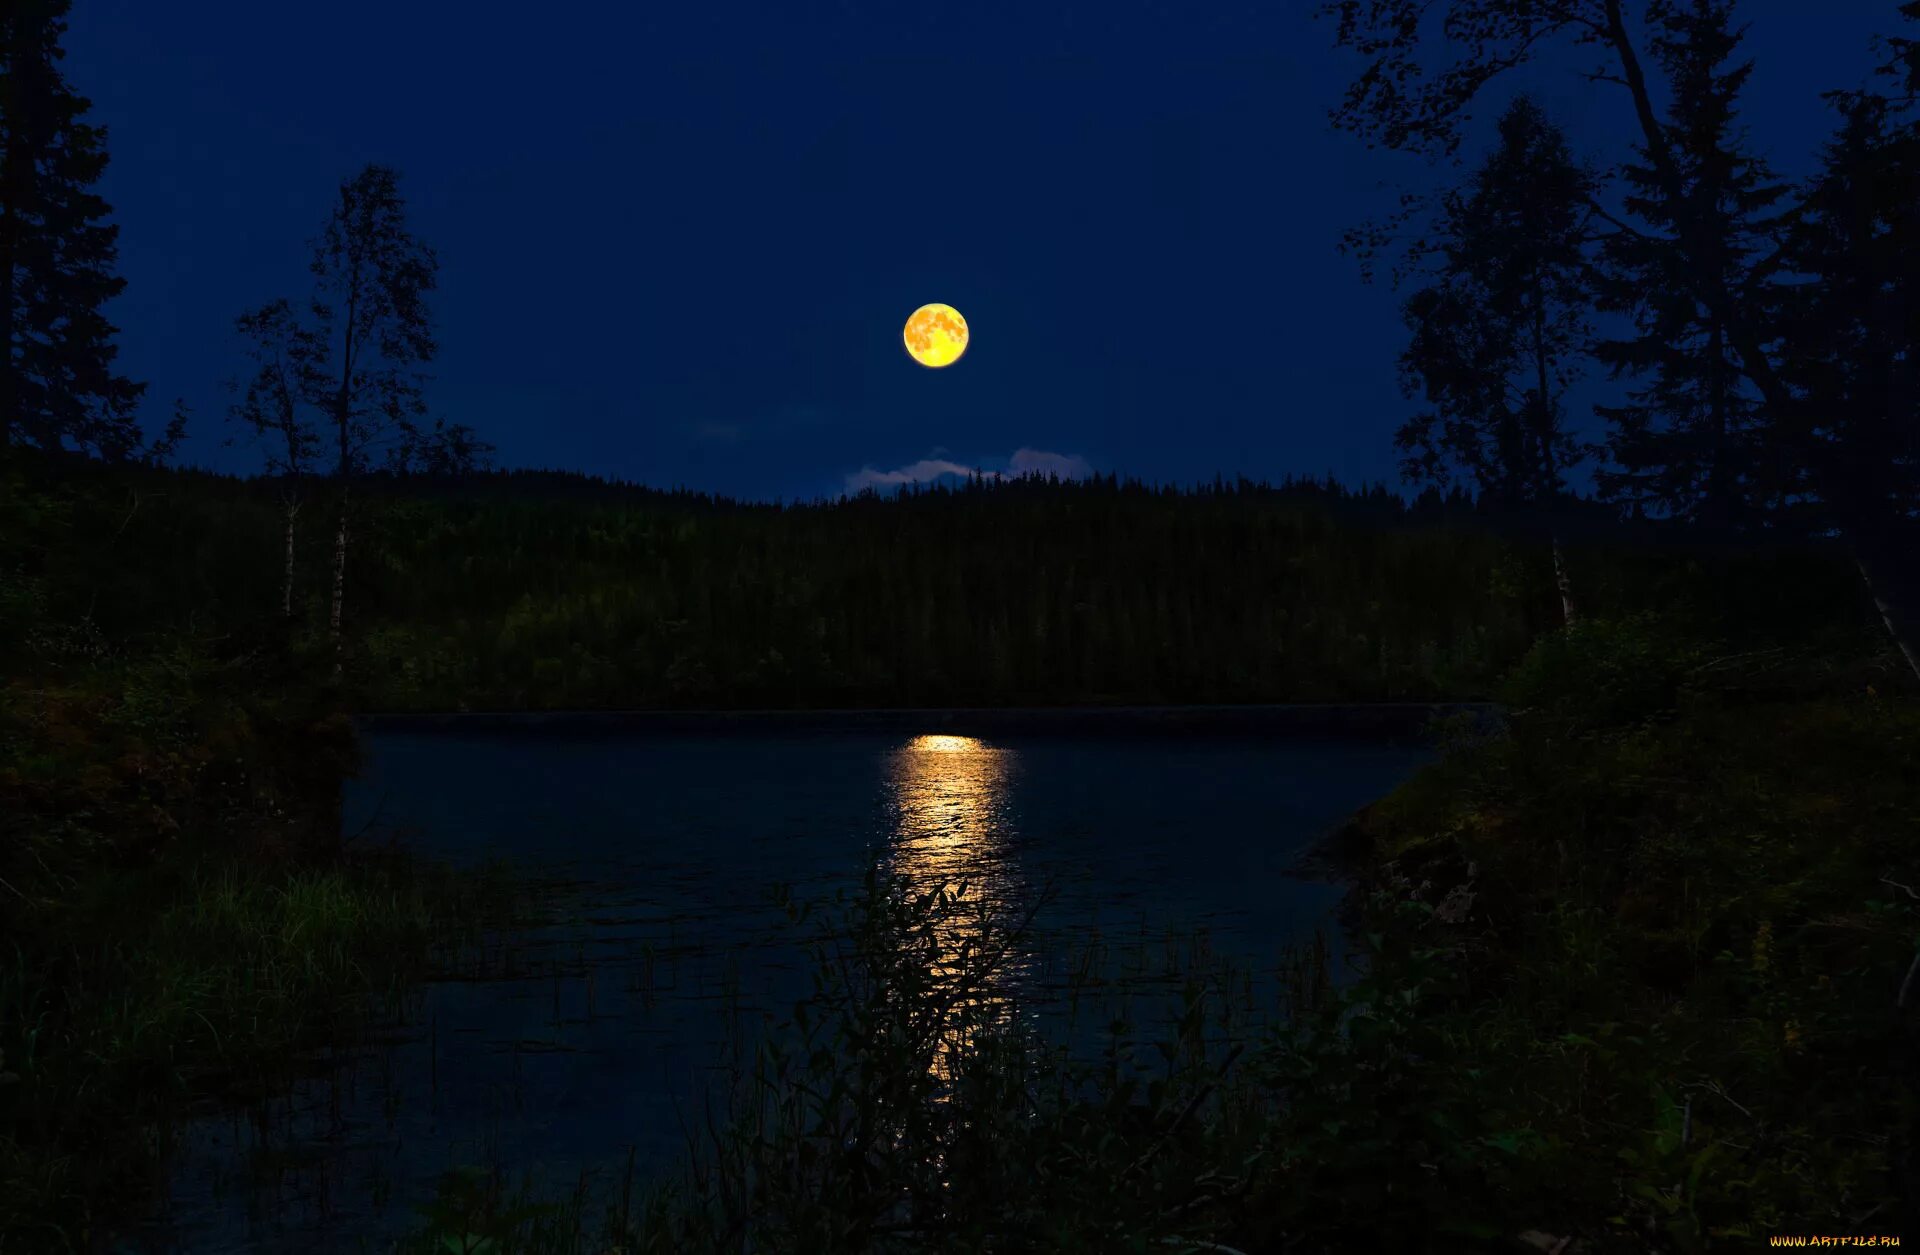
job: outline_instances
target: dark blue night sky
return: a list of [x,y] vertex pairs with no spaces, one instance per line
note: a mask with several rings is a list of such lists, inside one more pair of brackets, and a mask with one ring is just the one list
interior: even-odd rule
[[[745,496],[818,496],[929,460],[985,467],[1086,465],[1158,481],[1331,472],[1347,480],[1395,478],[1391,433],[1410,409],[1396,387],[1397,298],[1335,252],[1340,228],[1388,206],[1386,181],[1427,175],[1331,130],[1325,118],[1348,69],[1306,3],[905,4],[445,4],[344,0],[328,5],[78,0],[68,36],[68,74],[110,130],[113,161],[104,189],[116,207],[128,292],[114,307],[129,373],[150,382],[150,421],[183,395],[198,415],[188,460],[243,470],[247,451],[223,448],[224,378],[239,368],[230,319],[249,304],[305,292],[307,250],[341,178],[369,160],[399,167],[419,231],[442,259],[433,410],[482,430],[507,465],[554,466]],[[1758,64],[1745,114],[1759,146],[1785,172],[1803,172],[1830,122],[1817,93],[1859,81],[1893,2],[1781,3],[1757,9],[1747,48]],[[1617,90],[1539,71],[1529,79],[1581,146],[1618,152],[1629,120]],[[944,372],[918,368],[902,353],[900,324],[925,301],[953,303],[972,324],[968,356]]]

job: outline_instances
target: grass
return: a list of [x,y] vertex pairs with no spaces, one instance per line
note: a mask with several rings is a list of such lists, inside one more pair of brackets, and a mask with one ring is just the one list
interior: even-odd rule
[[1182,1226],[1155,1198],[1115,1213],[1116,1182],[1156,1190],[1192,1159],[1187,1132],[1216,1090],[1219,1071],[1247,1045],[1218,1036],[1216,1029],[1245,1038],[1230,972],[1187,985],[1178,1038],[1141,1058],[1126,1024],[1111,1022],[1100,1060],[1078,1058],[1014,1010],[1006,995],[1009,957],[1020,950],[1028,921],[998,918],[963,887],[921,888],[875,871],[850,901],[792,906],[794,926],[814,935],[815,991],[761,1036],[751,1057],[737,1058],[726,1110],[689,1112],[687,1171],[669,1182],[635,1182],[617,1166],[559,1200],[509,1188],[500,1169],[449,1175],[408,1251],[438,1251],[963,1250],[1011,1236],[1045,1235],[1046,1250],[1108,1250],[1139,1235],[1173,1236]]
[[85,1249],[99,1223],[119,1218],[114,1201],[141,1195],[167,1142],[169,1123],[211,1103],[242,1101],[273,1092],[313,1065],[311,1051],[346,1038],[370,1018],[399,1015],[406,985],[425,970],[436,947],[453,944],[489,913],[502,890],[484,880],[429,873],[395,860],[362,860],[330,868],[266,868],[212,861],[182,872],[171,886],[164,872],[86,881],[86,901],[69,908],[60,934],[15,941],[0,974],[0,1025],[4,1025],[4,1116],[0,1132],[0,1231],[38,1250]]

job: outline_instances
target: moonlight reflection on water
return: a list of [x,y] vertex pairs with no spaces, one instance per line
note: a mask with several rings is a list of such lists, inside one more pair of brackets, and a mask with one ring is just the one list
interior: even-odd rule
[[[1019,763],[1015,753],[968,736],[922,735],[895,752],[890,767],[894,835],[887,855],[893,871],[915,892],[966,889],[960,910],[942,912],[933,923],[938,954],[930,974],[937,985],[959,977],[958,959],[963,945],[991,948],[997,941],[987,935],[990,921],[1014,923],[1027,894],[1013,850],[1014,821],[1009,800],[1010,783]],[[1015,950],[1004,956],[969,1007],[987,1006],[1010,1015],[1015,980],[1032,958]],[[932,1073],[942,1083],[952,1081],[953,1051],[965,1043],[950,1034],[935,1052]]]

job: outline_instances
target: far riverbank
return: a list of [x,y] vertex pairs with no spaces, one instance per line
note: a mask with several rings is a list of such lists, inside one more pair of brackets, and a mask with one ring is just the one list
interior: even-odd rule
[[909,735],[1234,736],[1326,737],[1403,740],[1424,738],[1435,721],[1464,715],[1489,725],[1500,723],[1503,708],[1491,702],[1399,703],[1036,707],[696,710],[655,709],[539,711],[513,710],[423,712],[371,711],[356,717],[363,729],[384,731],[487,734],[507,728],[538,729],[560,735],[591,735],[608,732],[682,734],[867,732]]

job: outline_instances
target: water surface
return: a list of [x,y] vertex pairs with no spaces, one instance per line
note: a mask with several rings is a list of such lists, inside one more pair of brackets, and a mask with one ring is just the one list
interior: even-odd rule
[[360,841],[399,839],[424,853],[464,863],[495,858],[569,883],[558,922],[499,942],[482,978],[436,981],[423,990],[403,1032],[269,1109],[206,1120],[191,1129],[173,1171],[167,1212],[136,1240],[136,1250],[228,1252],[381,1249],[418,1220],[411,1210],[449,1167],[496,1164],[554,1186],[624,1168],[630,1151],[641,1179],[677,1163],[689,1123],[704,1121],[702,1096],[766,1011],[782,1014],[811,988],[805,957],[769,890],[786,884],[802,899],[855,888],[868,867],[882,863],[926,883],[967,878],[976,893],[1014,913],[1051,891],[1008,995],[1046,1018],[1065,956],[1096,952],[1120,967],[1198,943],[1250,973],[1249,997],[1265,1003],[1282,950],[1324,926],[1342,888],[1287,873],[1307,846],[1355,808],[1387,792],[1429,755],[1419,744],[1233,734],[1099,736],[1076,731],[981,736],[868,728],[730,727],[724,735],[607,724],[582,729],[484,720],[439,730],[376,728],[366,736],[366,769],[347,791],[344,827]]

